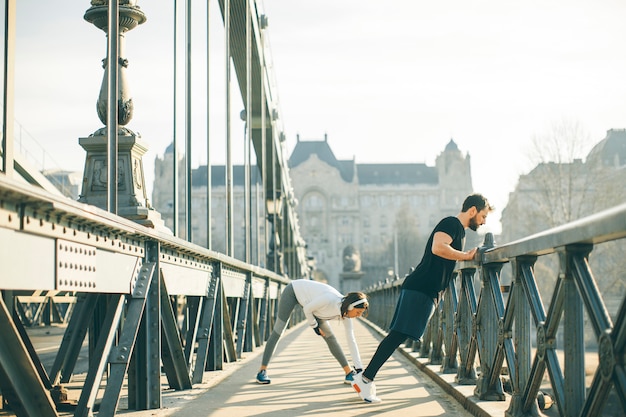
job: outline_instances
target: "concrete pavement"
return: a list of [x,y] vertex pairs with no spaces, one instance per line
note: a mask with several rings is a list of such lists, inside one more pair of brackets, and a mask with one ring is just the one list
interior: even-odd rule
[[[395,353],[377,375],[378,396],[384,401],[379,404],[369,404],[362,401],[350,386],[343,383],[343,371],[328,350],[326,344],[307,325],[301,324],[287,331],[280,341],[268,370],[273,383],[261,386],[254,381],[264,348],[258,348],[236,363],[228,364],[224,371],[208,373],[204,383],[196,386],[193,390],[180,392],[164,392],[163,397],[163,406],[160,410],[130,411],[119,410],[118,414],[128,417],[231,417],[258,416],[287,417],[302,416],[429,416],[472,416],[458,402],[422,373],[400,353]],[[367,364],[378,345],[381,336],[358,319],[355,329],[363,361]],[[347,354],[348,350],[340,323],[333,321],[332,326]],[[121,408],[126,408],[122,401]]]

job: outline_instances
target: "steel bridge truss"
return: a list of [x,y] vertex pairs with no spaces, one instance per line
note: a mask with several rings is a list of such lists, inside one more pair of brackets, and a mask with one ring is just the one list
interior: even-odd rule
[[[245,108],[247,148],[253,148],[262,179],[262,198],[275,212],[265,214],[280,240],[286,274],[275,258],[273,272],[250,264],[251,255],[247,253],[244,262],[234,258],[233,242],[232,161],[227,162],[227,255],[218,253],[179,239],[157,221],[132,222],[133,214],[152,214],[148,204],[121,208],[128,218],[116,217],[119,187],[107,187],[106,205],[100,204],[101,194],[85,201],[93,205],[77,203],[61,196],[36,170],[25,167],[13,144],[15,45],[17,0],[8,0],[5,9],[3,125],[0,147],[0,306],[0,386],[4,404],[21,417],[57,416],[61,408],[73,410],[75,416],[114,416],[126,383],[129,409],[160,409],[162,374],[171,389],[185,390],[202,381],[207,371],[223,369],[224,363],[238,360],[245,353],[263,344],[273,325],[277,301],[289,275],[295,277],[307,276],[308,270],[304,243],[300,235],[292,186],[289,177],[277,94],[263,32],[267,22],[254,0],[217,0],[225,29],[225,68],[228,78],[233,67]],[[134,27],[128,19],[120,19],[121,10],[137,24],[145,20],[135,2],[93,2],[84,18],[106,31],[108,40],[118,38],[121,29]],[[59,321],[67,326],[53,365],[45,366],[30,340],[27,326]],[[119,88],[110,88],[106,112],[106,135],[101,138],[107,145],[107,184],[115,183],[118,158],[114,157],[120,120],[113,112],[120,97]],[[85,376],[75,368],[86,345],[90,362]],[[107,62],[121,62],[116,42],[108,42]],[[251,149],[246,149],[246,194],[250,192]],[[185,0],[185,32],[190,36],[191,0]],[[68,384],[80,385],[79,399],[67,398]],[[108,85],[115,87],[118,80],[112,67],[106,73]],[[187,67],[185,97],[191,96],[191,73]],[[191,189],[187,189],[187,219],[191,219]],[[247,233],[251,233],[249,198],[245,219]],[[187,131],[185,141],[188,156],[191,152],[191,137]],[[207,242],[210,242],[210,211],[207,207]],[[207,182],[207,201],[210,208],[210,181]],[[185,117],[189,125],[192,111],[188,107]],[[191,237],[191,223],[187,220],[187,237]],[[231,99],[230,86],[225,94],[228,104]],[[90,190],[87,174],[83,191]],[[231,137],[227,132],[226,141],[229,149]],[[190,178],[190,157],[186,175]],[[293,322],[303,319],[296,313]],[[227,111],[226,126],[232,115]]]
[[[275,320],[276,303],[287,279],[274,273],[190,244],[167,233],[156,231],[98,209],[51,195],[39,189],[0,177],[0,241],[4,243],[0,253],[2,298],[0,304],[0,386],[6,405],[19,416],[39,417],[58,416],[59,409],[72,409],[75,416],[114,416],[127,381],[128,409],[157,409],[161,407],[162,371],[169,389],[186,390],[201,382],[207,371],[217,370],[264,343]],[[38,294],[45,291],[73,294],[73,310],[53,364],[46,369],[34,349],[23,322],[19,299],[27,294]],[[88,345],[89,367],[86,375],[77,375],[74,371],[83,345]],[[78,400],[66,399],[67,384],[76,384],[83,380]]]

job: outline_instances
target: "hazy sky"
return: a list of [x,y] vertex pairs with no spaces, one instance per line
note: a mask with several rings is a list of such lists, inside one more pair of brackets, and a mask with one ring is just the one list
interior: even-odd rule
[[[288,153],[292,151],[298,133],[303,140],[321,140],[326,134],[337,159],[355,159],[357,163],[425,162],[431,166],[451,138],[471,158],[474,189],[485,194],[498,208],[493,220],[497,220],[520,174],[529,171],[528,151],[533,135],[540,135],[564,119],[580,124],[590,135],[581,157],[612,128],[626,128],[626,4],[623,0],[538,2],[458,1],[425,2],[413,0],[374,1],[370,0],[265,0],[262,7],[269,19],[269,39]],[[103,74],[100,60],[105,57],[106,39],[104,33],[82,19],[89,0],[65,0],[61,3],[19,0],[15,116],[21,127],[17,135],[34,137],[48,152],[47,168],[53,165],[82,170],[85,154],[77,140],[101,127],[94,108]],[[128,76],[135,103],[135,117],[127,127],[140,133],[150,148],[143,161],[151,190],[154,157],[161,155],[172,139],[172,2],[164,0],[138,1],[149,20],[126,35]],[[210,3],[213,11],[211,88],[214,92],[211,102],[212,163],[224,163],[224,72],[223,29],[216,2]],[[194,8],[194,75],[193,164],[207,163],[204,139],[206,133],[204,64],[206,36],[201,22],[207,11]],[[233,136],[241,142],[243,124],[239,119],[239,93],[233,89]],[[183,120],[178,120],[178,132],[182,135]]]

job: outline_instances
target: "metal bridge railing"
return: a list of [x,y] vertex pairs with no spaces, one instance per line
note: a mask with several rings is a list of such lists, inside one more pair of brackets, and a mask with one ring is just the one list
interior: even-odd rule
[[[506,416],[536,416],[543,396],[541,384],[547,371],[552,396],[560,416],[577,416],[624,415],[626,411],[626,370],[624,365],[626,354],[626,297],[624,297],[613,322],[588,261],[594,246],[626,237],[626,204],[583,219],[498,247],[493,246],[493,237],[488,233],[477,261],[459,263],[456,274],[434,314],[421,341],[414,344],[413,349],[432,364],[441,364],[441,373],[456,373],[455,381],[460,385],[475,384],[474,395],[481,400],[501,401],[510,393],[510,402]],[[388,329],[402,282],[403,279],[381,283],[367,290],[371,303],[369,319],[384,329]],[[549,308],[545,309],[533,267],[538,258],[553,253],[559,254],[559,269]],[[590,356],[585,347],[585,321],[591,322],[597,357],[597,367],[590,383],[585,377],[585,358]],[[506,264],[511,268],[512,283],[508,295],[501,290],[501,271]],[[611,391],[619,398],[612,405],[617,411],[606,409]],[[505,391],[502,376],[507,374],[510,388]]]
[[[238,360],[242,354],[262,345],[268,336],[275,319],[277,302],[288,278],[181,240],[164,231],[151,229],[94,207],[59,197],[0,175],[0,335],[0,388],[4,403],[20,417],[57,417],[59,408],[72,407],[75,416],[90,416],[97,410],[97,416],[112,416],[116,413],[123,387],[127,382],[129,409],[157,409],[161,407],[161,378],[164,373],[170,389],[185,390],[202,381],[206,371],[223,369],[224,363]],[[41,305],[51,306],[50,300],[71,305],[57,311],[57,320],[69,320],[53,364],[46,371],[24,328],[41,316]],[[85,339],[89,346],[89,367],[77,401],[67,400],[65,385],[76,380],[74,370]],[[301,312],[293,316],[292,323],[304,319]]]

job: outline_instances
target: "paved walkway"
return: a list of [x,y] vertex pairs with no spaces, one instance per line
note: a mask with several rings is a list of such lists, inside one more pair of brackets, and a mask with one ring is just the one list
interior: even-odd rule
[[[193,390],[180,392],[164,392],[163,397],[163,407],[159,410],[135,411],[124,411],[125,405],[121,404],[118,413],[127,417],[233,417],[256,416],[278,417],[313,416],[425,416],[472,416],[458,402],[422,373],[400,353],[395,353],[377,375],[378,396],[384,401],[378,404],[369,404],[362,401],[350,386],[343,383],[343,372],[328,350],[325,343],[305,325],[301,324],[287,331],[280,341],[268,371],[273,383],[261,386],[254,381],[264,348],[258,348],[236,363],[227,365],[226,370],[207,373],[204,383],[195,386]],[[358,320],[355,328],[363,361],[367,363],[377,347],[380,336],[373,330]],[[340,323],[333,323],[333,328],[343,346],[347,346]]]

